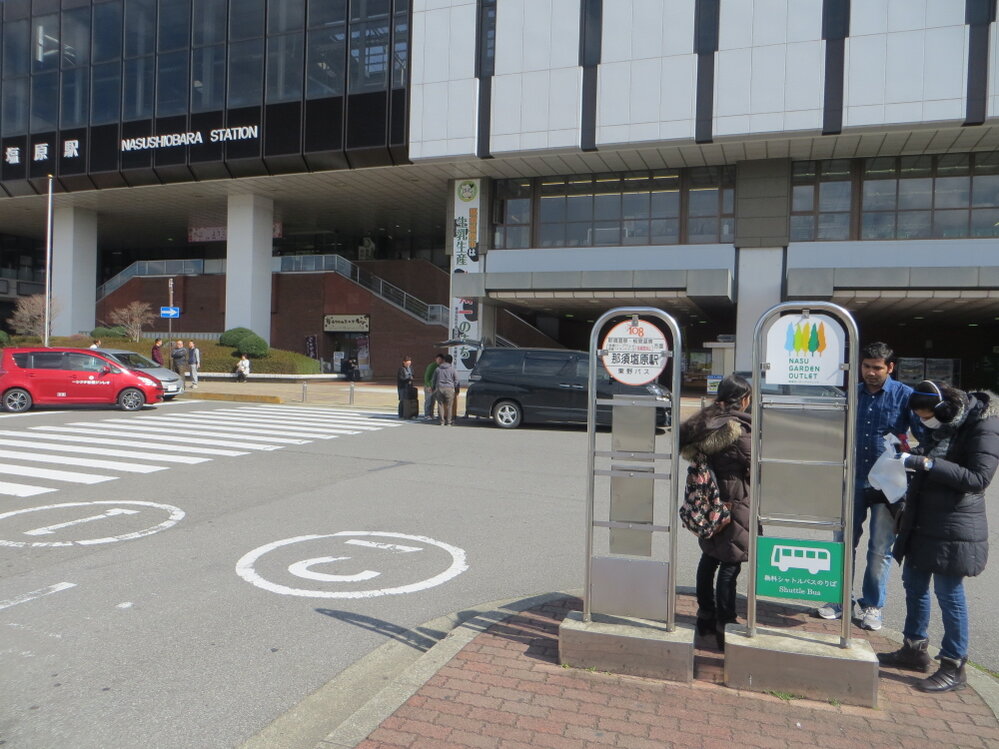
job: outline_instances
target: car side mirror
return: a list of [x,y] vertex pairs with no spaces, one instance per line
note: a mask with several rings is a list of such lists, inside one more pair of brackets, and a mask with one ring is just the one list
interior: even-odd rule
[[108,374],[112,372],[112,368],[109,366],[104,366],[99,370],[99,374],[103,376]]

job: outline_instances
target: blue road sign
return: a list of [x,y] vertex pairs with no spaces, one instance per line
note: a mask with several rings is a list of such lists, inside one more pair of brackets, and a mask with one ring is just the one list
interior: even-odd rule
[[180,318],[180,307],[169,307],[165,306],[160,308],[160,318]]

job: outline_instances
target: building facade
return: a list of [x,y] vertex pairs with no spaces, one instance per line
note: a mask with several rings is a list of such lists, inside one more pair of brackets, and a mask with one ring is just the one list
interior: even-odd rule
[[[0,281],[8,280],[7,298],[36,289],[49,173],[55,176],[53,290],[58,301],[57,334],[89,329],[103,303],[96,289],[143,263],[145,280],[115,281],[117,299],[140,298],[160,307],[153,260],[202,262],[186,282],[193,290],[210,265],[224,280],[215,309],[198,327],[249,327],[292,349],[331,313],[351,315],[357,281],[296,286],[284,273],[329,273],[330,263],[302,263],[297,256],[340,257],[359,266],[378,259],[381,273],[406,278],[400,290],[424,304],[444,306],[421,339],[371,327],[369,344],[391,360],[405,342],[457,336],[518,342],[513,324],[531,340],[581,346],[591,321],[614,305],[651,304],[671,312],[683,326],[690,372],[702,368],[712,341],[734,335],[737,369],[749,368],[753,327],[763,311],[782,300],[831,299],[854,312],[865,340],[885,339],[904,357],[907,377],[937,376],[967,385],[996,383],[999,357],[990,344],[999,328],[999,131],[996,0],[340,0],[6,0],[3,6],[0,97]],[[384,264],[426,262],[427,274],[394,272]],[[443,298],[432,265],[450,272],[450,292]],[[310,311],[308,287],[326,289]]]

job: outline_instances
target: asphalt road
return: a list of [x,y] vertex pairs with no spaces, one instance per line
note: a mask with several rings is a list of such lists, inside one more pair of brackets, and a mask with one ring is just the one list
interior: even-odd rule
[[[35,412],[0,420],[0,745],[21,748],[236,747],[251,739],[346,668],[388,640],[417,652],[441,633],[418,634],[421,623],[492,600],[581,588],[583,578],[586,429],[550,427],[503,431],[484,423],[454,427],[397,422],[393,416],[305,406],[186,402],[128,414],[111,411]],[[972,616],[972,659],[999,671],[999,613],[987,591],[995,589],[998,565],[967,585]],[[698,553],[692,536],[685,532],[679,538],[678,584],[692,586]],[[887,613],[888,625],[900,630],[904,605],[896,572]]]

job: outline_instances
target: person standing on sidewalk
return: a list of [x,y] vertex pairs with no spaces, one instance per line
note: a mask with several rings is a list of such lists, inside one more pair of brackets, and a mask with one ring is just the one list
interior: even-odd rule
[[411,399],[411,390],[414,390],[413,385],[413,378],[412,361],[410,356],[407,355],[403,357],[401,366],[397,371],[398,414],[398,419],[409,418],[405,413],[404,409],[407,401]]
[[927,672],[932,662],[928,653],[928,629],[931,605],[929,589],[931,578],[941,613],[944,631],[939,654],[940,666],[934,674],[915,683],[918,691],[941,692],[963,689],[967,684],[965,671],[969,637],[969,619],[962,579],[980,574],[987,564],[989,536],[984,495],[999,466],[999,397],[989,392],[966,393],[939,381],[922,381],[907,403],[929,432],[913,454],[900,453],[905,469],[913,471],[893,556],[901,563],[907,610],[902,649],[877,655],[882,665]]
[[698,539],[702,553],[696,575],[697,617],[697,630],[700,635],[715,633],[719,649],[724,649],[725,624],[736,622],[736,583],[743,563],[748,560],[750,518],[749,487],[751,456],[751,418],[747,411],[751,397],[751,384],[738,375],[729,375],[719,385],[715,401],[683,423],[680,428],[681,456],[690,461],[698,453],[703,454],[716,477],[720,496],[731,512],[731,521],[708,539]]
[[188,354],[184,347],[182,339],[174,342],[171,352],[171,359],[173,368],[181,378],[182,385],[184,381],[185,369],[188,359]]
[[446,354],[443,361],[434,372],[432,380],[434,393],[436,393],[441,425],[454,425],[454,410],[456,396],[459,390],[459,382],[457,372],[453,365],[453,355]]
[[164,363],[162,351],[162,338],[156,338],[151,349],[151,360],[161,367],[164,366]]
[[196,345],[194,340],[190,340],[188,344],[188,367],[192,382],[191,386],[193,390],[198,388],[198,373],[201,363],[200,349]]
[[[906,405],[913,388],[891,378],[894,367],[894,352],[884,342],[873,342],[864,347],[860,353],[862,382],[858,384],[857,417],[855,448],[855,478],[853,512],[853,550],[854,558],[863,533],[863,525],[869,514],[867,558],[860,597],[857,601],[859,623],[862,629],[874,631],[882,629],[882,610],[886,603],[888,579],[891,571],[891,555],[895,537],[895,513],[901,505],[890,505],[882,492],[871,487],[867,476],[884,449],[883,436],[887,433],[903,436],[909,431],[920,434],[919,422]],[[825,619],[839,619],[842,615],[841,603],[826,603],[816,610],[816,615]],[[842,541],[842,536],[838,534],[837,540]]]
[[436,370],[444,360],[444,355],[440,353],[435,355],[434,359],[426,368],[424,374],[425,403],[424,412],[424,418],[428,421],[432,421],[434,417],[434,406],[437,399],[433,387],[433,375]]

